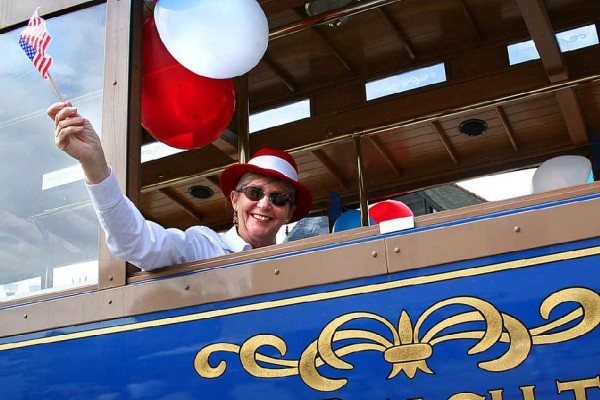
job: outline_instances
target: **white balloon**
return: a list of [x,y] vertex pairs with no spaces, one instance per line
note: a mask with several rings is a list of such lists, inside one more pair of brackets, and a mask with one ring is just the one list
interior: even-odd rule
[[245,74],[257,65],[267,49],[269,32],[267,19],[257,0],[159,0],[154,9],[154,16],[160,38],[171,55],[184,67],[199,75],[215,79],[226,79]]
[[592,168],[591,163],[588,159],[582,156],[567,155],[565,156],[560,156],[547,160],[540,165],[535,172],[532,178],[532,193],[539,193],[575,185],[588,183]]

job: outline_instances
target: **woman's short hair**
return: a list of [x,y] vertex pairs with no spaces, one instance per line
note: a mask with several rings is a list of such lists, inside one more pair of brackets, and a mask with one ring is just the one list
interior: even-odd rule
[[295,187],[291,183],[272,177],[252,172],[248,172],[243,175],[238,182],[236,186],[236,191],[240,190],[250,184],[253,180],[258,179],[266,180],[268,183],[277,182],[284,186],[285,190],[291,195],[295,196]]

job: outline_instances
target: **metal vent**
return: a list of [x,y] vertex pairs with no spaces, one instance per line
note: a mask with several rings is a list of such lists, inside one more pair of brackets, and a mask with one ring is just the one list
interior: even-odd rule
[[[305,9],[308,16],[312,17],[332,11],[336,10],[341,9],[353,3],[360,1],[361,0],[317,0],[305,4]],[[342,17],[340,18],[329,22],[329,26],[333,27],[338,26],[347,21],[348,17]]]
[[318,0],[304,4],[307,13],[310,17],[317,15],[334,10],[341,9],[356,1],[354,0]]
[[464,134],[470,136],[477,136],[483,134],[487,130],[488,126],[486,122],[480,119],[469,119],[462,122],[459,126],[459,131]]
[[213,190],[206,186],[200,185],[194,185],[194,186],[189,187],[188,192],[192,197],[200,199],[207,199],[213,196]]

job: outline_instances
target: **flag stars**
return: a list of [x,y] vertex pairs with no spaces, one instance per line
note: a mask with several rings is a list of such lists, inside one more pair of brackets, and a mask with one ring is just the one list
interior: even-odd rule
[[22,49],[23,49],[30,60],[33,61],[36,54],[37,53],[35,49],[30,45],[22,38],[19,38],[19,43]]

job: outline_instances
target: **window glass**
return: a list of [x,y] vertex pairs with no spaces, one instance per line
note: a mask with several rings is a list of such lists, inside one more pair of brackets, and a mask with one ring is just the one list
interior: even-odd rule
[[252,133],[272,127],[282,125],[310,117],[310,99],[298,101],[284,106],[249,115],[249,132]]
[[[599,43],[597,30],[595,25],[589,25],[555,34],[561,52],[567,52],[595,45]],[[510,65],[513,65],[541,58],[535,46],[534,40],[530,40],[509,45],[507,47]]]
[[[98,278],[98,224],[89,200],[77,162],[56,148],[53,133],[53,125],[45,113],[47,107],[58,99],[50,82],[43,79],[19,45],[19,35],[23,27],[0,35],[0,183],[3,188],[0,192],[0,302],[36,293],[41,290],[49,291],[96,283]],[[72,102],[101,131],[102,98],[105,31],[105,4],[45,20],[52,39],[46,51],[54,59],[49,72],[61,95]]]
[[536,60],[540,58],[540,56],[534,43],[533,40],[526,41],[520,42],[507,46],[510,66],[532,60]]
[[597,30],[595,25],[589,25],[556,34],[556,36],[561,52],[567,52],[587,47],[598,44],[599,42]]
[[446,81],[445,64],[441,63],[435,65],[417,69],[366,83],[366,97],[367,101],[376,99],[393,94],[400,93],[426,86],[439,83]]
[[185,150],[172,147],[165,144],[161,142],[155,142],[142,146],[141,151],[141,162],[143,163],[162,158],[170,156],[185,151]]

